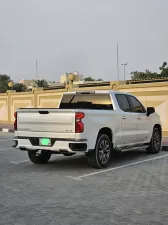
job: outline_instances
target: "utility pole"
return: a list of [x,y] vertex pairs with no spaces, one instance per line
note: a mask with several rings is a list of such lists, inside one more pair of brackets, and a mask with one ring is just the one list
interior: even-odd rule
[[124,68],[124,82],[125,80],[125,68],[127,64],[128,63],[123,63],[125,64],[121,64]]
[[37,59],[36,61],[36,79],[37,81],[36,84],[38,88],[38,68]]
[[36,61],[36,78],[38,82],[38,68],[37,59]]
[[118,46],[118,42],[117,45],[117,68],[118,80],[119,82],[119,59]]

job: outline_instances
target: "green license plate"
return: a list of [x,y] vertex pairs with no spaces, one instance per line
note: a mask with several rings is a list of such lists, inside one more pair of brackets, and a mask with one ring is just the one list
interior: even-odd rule
[[42,146],[51,146],[51,139],[47,138],[40,138],[39,142],[41,143],[38,143]]

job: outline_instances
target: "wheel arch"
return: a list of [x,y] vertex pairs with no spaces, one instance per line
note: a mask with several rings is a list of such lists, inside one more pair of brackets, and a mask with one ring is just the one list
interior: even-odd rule
[[[97,139],[96,142],[97,143],[98,138],[103,134],[106,134],[109,138],[110,139],[112,144],[113,144],[113,134],[112,130],[108,127],[104,127],[100,129],[97,135]],[[95,147],[96,145],[95,143]]]

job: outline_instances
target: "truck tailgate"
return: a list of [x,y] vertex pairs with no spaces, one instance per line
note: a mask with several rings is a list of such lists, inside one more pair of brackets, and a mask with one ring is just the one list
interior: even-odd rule
[[44,132],[65,133],[75,133],[75,110],[53,109],[39,109],[35,108],[37,109],[21,109],[17,110],[17,122],[18,126],[17,129],[18,131],[39,132]]

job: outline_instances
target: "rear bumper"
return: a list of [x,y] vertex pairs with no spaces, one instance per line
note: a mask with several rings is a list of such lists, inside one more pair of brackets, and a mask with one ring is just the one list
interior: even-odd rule
[[15,137],[13,141],[14,141],[14,143],[13,147],[17,149],[19,149],[23,151],[34,150],[46,150],[51,151],[57,153],[70,153],[83,152],[87,152],[88,150],[88,146],[87,141],[86,139],[82,139],[76,140],[72,139],[66,140],[68,139],[52,139],[52,145],[50,146],[40,146],[38,143],[38,138],[19,137]]

